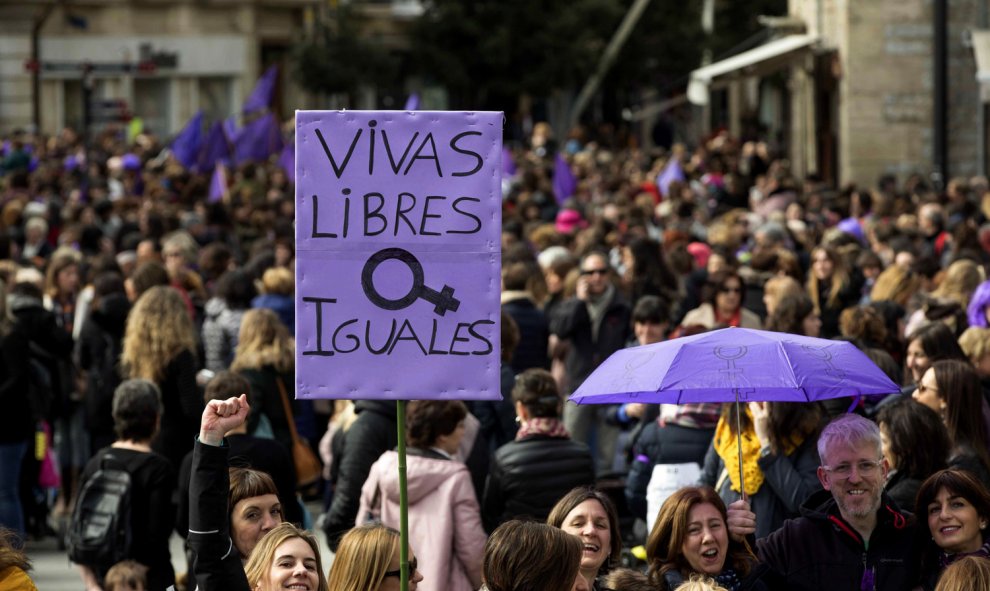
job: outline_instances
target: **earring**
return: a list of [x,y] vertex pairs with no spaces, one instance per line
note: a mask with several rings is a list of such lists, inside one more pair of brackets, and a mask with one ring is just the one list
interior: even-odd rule
[[981,522],[979,528],[982,530],[986,529],[987,525],[987,523],[985,522]]
[[521,418],[518,416],[516,416],[514,420],[515,420],[515,423],[520,424],[521,422]]

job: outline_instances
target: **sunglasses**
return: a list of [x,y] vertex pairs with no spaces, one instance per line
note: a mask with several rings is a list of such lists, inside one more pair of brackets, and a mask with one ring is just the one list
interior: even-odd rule
[[581,273],[582,276],[595,275],[608,275],[608,269],[602,269],[594,269],[582,270]]
[[741,288],[735,287],[720,287],[718,291],[721,293],[738,293],[736,294],[742,293],[742,292]]
[[[418,565],[417,559],[413,558],[407,565],[408,569],[407,571],[409,580],[412,580],[412,575],[416,572]],[[385,572],[383,577],[397,577],[401,578],[401,564],[399,569]]]

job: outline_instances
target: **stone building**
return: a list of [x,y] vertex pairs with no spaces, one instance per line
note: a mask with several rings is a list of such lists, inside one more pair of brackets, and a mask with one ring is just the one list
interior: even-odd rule
[[[292,43],[306,33],[314,17],[315,0],[213,0],[197,1],[123,0],[112,2],[12,2],[0,0],[0,131],[31,127],[37,117],[41,131],[51,133],[65,126],[82,127],[85,77],[91,82],[93,124],[128,113],[140,114],[147,129],[162,135],[174,133],[200,108],[212,120],[235,113],[264,69],[273,63],[281,66],[273,107],[282,118],[290,117],[294,109],[310,106],[314,101],[289,76],[288,54]],[[35,87],[32,68],[37,69],[38,82]]]
[[980,93],[974,50],[989,43],[979,30],[988,28],[988,0],[941,0],[946,10],[946,54],[944,124],[940,129],[936,111],[936,0],[790,0],[788,18],[768,19],[780,30],[777,38],[754,50],[696,71],[692,79],[696,96],[706,85],[714,98],[720,92],[730,129],[745,117],[756,118],[766,128],[778,127],[796,174],[816,173],[838,184],[852,182],[871,188],[882,174],[894,174],[902,181],[913,172],[940,182],[939,134],[944,138],[944,158],[947,177],[986,174],[988,165],[987,142],[988,123]]

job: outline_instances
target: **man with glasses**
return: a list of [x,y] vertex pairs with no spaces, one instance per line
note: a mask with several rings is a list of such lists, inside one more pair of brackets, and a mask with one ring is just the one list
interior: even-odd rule
[[[565,391],[568,395],[574,392],[596,367],[614,352],[625,347],[632,336],[630,307],[615,286],[607,254],[601,251],[592,251],[582,257],[575,297],[560,304],[551,317],[551,332],[570,344],[565,363],[567,381]],[[574,440],[590,444],[594,433],[597,444],[598,472],[610,471],[614,457],[618,428],[604,422],[604,408],[599,405],[577,405],[567,402],[564,411],[565,426]]]
[[[822,431],[817,445],[822,464],[818,469],[818,476],[825,490],[810,497],[802,509],[802,517],[787,521],[781,528],[755,543],[761,561],[772,567],[770,578],[780,578],[775,587],[793,590],[847,590],[878,591],[912,589],[916,584],[918,555],[915,520],[911,514],[901,511],[882,491],[889,468],[881,453],[880,431],[876,424],[858,415],[848,414],[836,418]],[[731,504],[728,512],[730,533],[738,538],[755,532],[755,517],[744,500]]]

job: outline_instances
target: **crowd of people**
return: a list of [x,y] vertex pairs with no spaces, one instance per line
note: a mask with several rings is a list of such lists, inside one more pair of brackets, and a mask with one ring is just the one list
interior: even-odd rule
[[[71,541],[93,482],[111,472],[127,474],[126,552],[110,558],[76,560],[85,589],[228,589],[393,590],[405,573],[410,589],[466,591],[744,589],[977,590],[990,578],[990,292],[990,187],[983,176],[934,187],[921,176],[881,177],[875,187],[834,187],[813,175],[797,179],[770,146],[715,133],[693,149],[598,145],[584,129],[559,142],[539,123],[527,141],[505,148],[502,181],[501,402],[413,401],[406,415],[410,546],[400,549],[396,412],[391,402],[292,400],[294,365],[294,196],[290,173],[273,160],[239,165],[219,195],[208,188],[209,174],[183,169],[158,137],[142,134],[127,143],[111,131],[85,141],[69,129],[50,137],[16,133],[5,139],[0,157],[0,371],[0,586],[29,578],[30,561],[21,549],[24,538],[52,535]],[[850,341],[902,388],[898,393],[806,403],[576,405],[566,400],[612,352],[731,326]],[[656,465],[697,463],[700,479],[663,499],[654,519],[647,506]],[[324,471],[316,485],[295,471],[292,451],[300,442],[320,451]],[[168,540],[175,531],[186,540],[186,557],[171,557]],[[327,568],[311,529],[324,536],[335,557]]]

